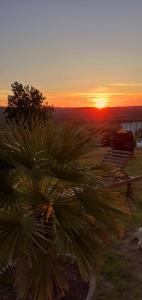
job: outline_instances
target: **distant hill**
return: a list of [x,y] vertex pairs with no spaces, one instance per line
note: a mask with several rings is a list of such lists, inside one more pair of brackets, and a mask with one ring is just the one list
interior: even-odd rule
[[85,121],[108,122],[112,122],[117,121],[117,122],[135,120],[142,120],[142,106],[138,107],[134,106],[135,107],[113,107],[101,109],[91,108],[55,108],[55,112],[54,117],[57,120],[66,120]]
[[3,113],[5,108],[1,106],[0,107],[0,121],[4,120],[4,114]]
[[[91,108],[55,108],[54,119],[57,121],[65,121],[63,120],[72,121],[72,120],[84,122],[88,121],[103,122],[112,122],[116,121],[117,122],[135,120],[142,120],[142,106],[131,106],[129,107],[113,107],[101,109]],[[4,107],[0,107],[0,116],[2,119],[3,115]]]
[[2,114],[3,113],[5,108],[2,106],[0,106],[0,114]]

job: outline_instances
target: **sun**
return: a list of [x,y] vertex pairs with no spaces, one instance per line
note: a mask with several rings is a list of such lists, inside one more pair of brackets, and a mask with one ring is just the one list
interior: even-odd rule
[[108,99],[106,98],[96,98],[94,99],[95,105],[94,106],[99,109],[101,109],[107,107],[108,101]]

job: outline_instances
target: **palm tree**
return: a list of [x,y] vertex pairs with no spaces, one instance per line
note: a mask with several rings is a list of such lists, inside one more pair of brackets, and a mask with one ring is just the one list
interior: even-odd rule
[[94,148],[97,143],[98,130],[91,127],[68,124],[57,125],[52,122],[40,122],[36,121],[29,127],[25,124],[10,124],[1,130],[0,137],[0,178],[1,182],[0,191],[0,256],[3,262],[7,262],[13,265],[15,284],[18,296],[22,300],[32,299],[37,300],[52,300],[61,295],[69,288],[69,284],[66,280],[66,267],[70,262],[74,262],[82,279],[85,280],[94,275],[105,247],[110,244],[114,239],[119,237],[123,229],[122,218],[128,211],[122,198],[118,192],[107,189],[104,185],[104,178],[109,172],[100,166],[92,166],[85,158],[94,155]]

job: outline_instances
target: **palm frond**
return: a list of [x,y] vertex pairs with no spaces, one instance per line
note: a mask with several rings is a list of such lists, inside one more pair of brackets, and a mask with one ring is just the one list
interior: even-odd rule
[[64,269],[58,259],[57,260],[58,256],[54,248],[51,248],[49,252],[48,251],[48,256],[43,253],[39,252],[36,260],[32,261],[32,265],[31,267],[25,257],[19,257],[16,262],[16,281],[15,283],[17,290],[18,295],[21,300],[26,300],[28,295],[30,295],[31,299],[36,300],[53,300],[57,296],[62,294],[63,296],[65,290],[67,290],[68,286],[65,279],[64,274]]
[[1,163],[0,172],[1,185],[0,190],[0,256],[4,259],[14,261],[16,273],[16,285],[19,297],[23,300],[30,294],[33,300],[55,300],[55,291],[63,293],[64,280],[61,276],[63,272],[60,265],[61,257],[65,259],[66,255],[74,258],[82,277],[86,278],[94,271],[98,264],[105,247],[111,244],[114,239],[119,237],[123,231],[123,217],[130,213],[122,196],[117,191],[112,191],[105,187],[108,177],[113,179],[120,171],[112,166],[99,165],[99,166],[86,164],[85,158],[92,155],[98,143],[100,130],[93,126],[86,126],[75,124],[62,124],[58,126],[52,122],[41,122],[33,120],[30,126],[22,121],[20,125],[13,123],[2,129],[0,133],[0,159]]
[[[36,253],[38,249],[46,253],[47,253],[49,245],[51,244],[51,240],[47,238],[49,234],[51,237],[51,230],[48,225],[45,225],[41,220],[30,214],[30,215],[25,216],[21,214],[15,215],[11,213],[5,213],[1,212],[0,217],[0,245],[1,243],[0,252],[1,257],[5,257],[9,260],[14,259],[17,253],[26,253],[28,259],[31,261],[32,257],[36,257]],[[46,232],[46,237],[45,235]]]

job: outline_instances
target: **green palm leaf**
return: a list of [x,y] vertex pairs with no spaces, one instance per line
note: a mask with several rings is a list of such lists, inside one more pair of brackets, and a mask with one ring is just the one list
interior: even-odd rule
[[25,122],[18,125],[13,123],[2,129],[0,133],[0,177],[1,181],[0,192],[0,255],[3,259],[14,262],[16,277],[16,286],[20,300],[26,300],[30,293],[32,300],[55,300],[55,293],[62,293],[66,286],[61,265],[66,263],[66,257],[75,260],[82,278],[88,278],[90,273],[96,270],[104,250],[114,239],[119,237],[123,231],[123,218],[129,213],[124,200],[120,193],[110,190],[105,187],[108,178],[117,176],[119,170],[110,166],[93,165],[85,162],[87,157],[91,158],[95,155],[94,148],[98,147],[100,130],[92,126],[85,126],[77,124],[67,124],[57,125],[52,122],[40,122],[33,120],[30,127]]

